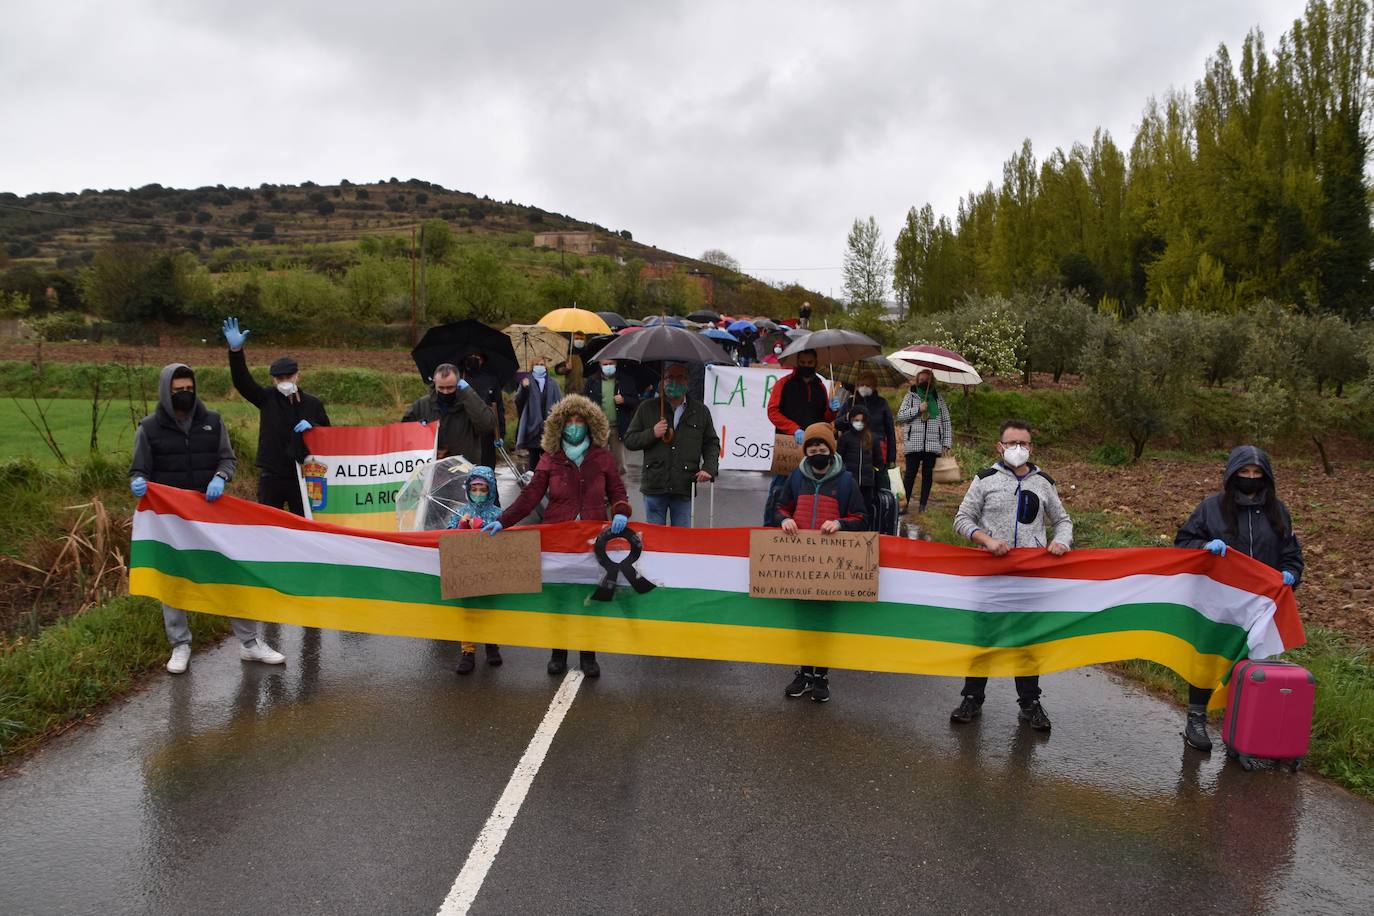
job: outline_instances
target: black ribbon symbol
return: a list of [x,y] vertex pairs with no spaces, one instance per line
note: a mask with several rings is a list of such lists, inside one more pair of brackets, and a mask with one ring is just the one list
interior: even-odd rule
[[[643,594],[655,589],[655,584],[641,576],[633,566],[642,554],[642,542],[638,534],[628,527],[618,534],[613,534],[608,526],[597,538],[594,549],[595,556],[605,572],[591,600],[609,601],[613,599],[618,583],[618,577],[622,575],[638,594]],[[615,541],[625,541],[631,550],[625,560],[615,561],[607,554],[607,545]]]

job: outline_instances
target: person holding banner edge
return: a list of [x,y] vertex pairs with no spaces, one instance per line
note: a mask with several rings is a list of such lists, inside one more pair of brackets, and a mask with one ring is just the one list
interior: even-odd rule
[[259,410],[260,417],[256,464],[260,471],[257,492],[258,502],[301,516],[305,514],[298,466],[309,454],[302,437],[304,432],[316,426],[330,426],[330,420],[320,399],[301,390],[299,367],[294,358],[282,357],[274,361],[268,369],[275,385],[270,388],[258,384],[249,371],[243,347],[251,331],[241,328],[237,318],[225,318],[222,330],[229,348],[228,357],[232,383],[242,397]]
[[644,401],[635,412],[625,436],[626,449],[644,452],[641,487],[645,500],[646,521],[653,524],[670,524],[676,527],[690,527],[692,484],[712,481],[719,472],[720,441],[710,412],[706,405],[688,396],[688,369],[683,363],[671,363],[665,367],[661,396],[667,402],[661,418],[658,399]]
[[[977,473],[962,501],[954,521],[955,531],[999,558],[1016,547],[1047,548],[1051,556],[1063,556],[1072,548],[1073,524],[1061,502],[1053,479],[1030,461],[1032,440],[1029,424],[1020,419],[1007,419],[1001,425],[997,447],[1000,458],[995,464]],[[1018,718],[1036,731],[1049,731],[1052,724],[1040,701],[1039,675],[1025,675],[1014,677],[1020,708]],[[951,722],[965,724],[980,716],[988,677],[966,677],[960,705],[950,714]],[[1053,539],[1047,542],[1046,521],[1053,527]]]

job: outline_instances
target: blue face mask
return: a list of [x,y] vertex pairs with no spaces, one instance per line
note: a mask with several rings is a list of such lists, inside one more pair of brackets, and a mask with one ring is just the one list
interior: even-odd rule
[[587,439],[587,428],[585,424],[570,424],[565,427],[562,437],[564,441],[577,446]]
[[616,368],[613,364],[609,366],[603,366],[601,370],[602,374],[605,378],[613,378],[616,373]]
[[545,366],[541,365],[537,365],[532,368],[532,373],[535,378],[544,378],[547,374],[547,370]]

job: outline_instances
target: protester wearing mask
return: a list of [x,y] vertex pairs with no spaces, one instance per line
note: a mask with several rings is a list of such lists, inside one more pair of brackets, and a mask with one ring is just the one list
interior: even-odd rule
[[[1242,445],[1231,450],[1223,477],[1223,490],[1204,498],[1176,534],[1174,546],[1184,548],[1202,548],[1224,558],[1234,550],[1280,571],[1284,585],[1295,588],[1300,584],[1305,566],[1301,547],[1294,532],[1291,517],[1285,505],[1277,496],[1273,469],[1268,455],[1256,446]],[[1184,740],[1190,747],[1209,753],[1213,744],[1207,731],[1207,708],[1212,689],[1190,685]]]
[[849,428],[849,418],[854,410],[861,408],[866,412],[868,429],[874,440],[874,450],[877,454],[883,473],[878,474],[877,487],[889,489],[888,476],[885,472],[887,468],[895,466],[897,459],[897,446],[893,413],[886,399],[879,393],[876,374],[864,370],[857,377],[855,395],[842,405],[835,424],[837,433],[842,434]]
[[257,502],[304,516],[304,509],[298,467],[309,454],[302,433],[314,427],[328,427],[330,422],[322,402],[317,398],[301,390],[298,363],[285,356],[274,361],[268,370],[275,384],[271,387],[260,386],[249,371],[243,347],[251,331],[240,328],[238,318],[227,318],[221,327],[229,348],[229,364],[232,382],[239,395],[259,410],[259,429],[256,464],[260,471],[257,492]]
[[[575,520],[604,521],[610,516],[610,530],[618,534],[624,530],[632,511],[622,479],[616,471],[613,457],[605,446],[609,433],[609,424],[604,414],[585,396],[573,394],[563,399],[553,408],[544,424],[543,437],[544,454],[533,477],[510,508],[506,509],[498,520],[487,524],[483,529],[492,535],[526,518],[546,495],[549,499],[541,521],[546,525]],[[548,664],[549,675],[560,675],[567,670],[567,649],[554,649]],[[587,677],[599,677],[600,669],[594,652],[581,651],[579,665]]]
[[496,460],[496,447],[504,444],[504,438],[506,427],[506,416],[500,384],[495,375],[486,370],[486,356],[480,352],[472,352],[461,360],[462,378],[470,384],[482,400],[495,414],[495,426],[492,432],[481,437],[482,443],[481,464],[494,468]]
[[635,413],[625,437],[625,448],[644,452],[641,486],[645,499],[646,521],[686,528],[691,525],[691,500],[693,483],[707,483],[718,474],[720,443],[710,411],[703,402],[688,396],[688,368],[682,364],[670,364],[665,369],[661,397],[643,401]]
[[626,472],[624,439],[641,399],[632,370],[622,372],[613,359],[594,363],[594,370],[587,378],[584,393],[587,398],[600,406],[610,423],[608,445],[615,459],[618,472],[623,478]]
[[[226,426],[217,412],[208,410],[197,397],[194,372],[183,363],[165,365],[159,376],[159,407],[137,425],[129,474],[131,492],[139,499],[146,493],[149,482],[203,493],[207,503],[218,500],[234,474],[237,464]],[[192,637],[185,611],[162,604],[165,630],[173,650],[165,668],[171,674],[183,674],[189,665]],[[282,665],[286,658],[259,640],[255,621],[230,617],[232,630],[241,643],[240,659]]]
[[[788,477],[768,523],[794,535],[800,530],[818,530],[825,536],[840,531],[862,531],[866,524],[865,509],[858,485],[836,453],[836,439],[831,424],[820,422],[809,426],[803,433],[804,460]],[[802,666],[796,672],[793,680],[785,689],[785,696],[795,698],[809,693],[814,701],[827,702],[830,697],[827,667]]]
[[917,511],[924,512],[931,492],[935,462],[943,453],[952,449],[952,426],[948,407],[942,395],[937,391],[933,373],[929,370],[921,370],[900,405],[896,417],[896,423],[904,428],[903,448],[905,456],[904,488],[907,494],[907,511],[910,512],[913,489],[918,470],[922,478]]
[[[480,529],[488,523],[499,519],[501,511],[495,474],[492,467],[479,465],[472,468],[463,484],[466,501],[458,506],[447,522],[446,529]],[[460,659],[455,670],[458,675],[468,675],[475,669],[476,647],[474,643],[463,641],[460,646]],[[503,663],[498,644],[486,644],[485,651],[488,665],[496,667]]]
[[540,358],[533,364],[529,375],[522,379],[514,400],[518,414],[516,446],[527,451],[527,467],[529,471],[535,471],[543,453],[544,427],[545,419],[563,395],[556,379],[549,375],[545,360]]
[[586,345],[586,335],[579,332],[571,333],[570,344],[570,352],[566,360],[555,367],[557,371],[563,374],[564,380],[563,390],[572,393],[583,391],[585,385],[583,351]]
[[860,405],[848,410],[846,427],[838,439],[837,451],[843,462],[845,468],[854,478],[858,485],[866,506],[872,508],[876,500],[876,491],[885,475],[886,468],[880,453],[882,446],[877,434],[872,431],[872,423],[866,408]]
[[491,434],[495,426],[495,415],[469,383],[460,378],[456,366],[446,363],[436,366],[433,377],[433,391],[417,400],[407,408],[402,418],[403,422],[415,421],[439,424],[437,457],[461,456],[472,462],[480,461],[483,437]]
[[[1062,504],[1054,481],[1031,461],[1032,438],[1029,425],[1022,420],[1008,419],[1001,425],[997,450],[1001,459],[975,476],[955,516],[954,530],[999,558],[1015,548],[1047,548],[1050,555],[1058,557],[1070,552],[1074,526]],[[1039,699],[1041,694],[1038,675],[1014,677],[1020,708],[1018,718],[1037,731],[1049,731],[1052,725]],[[967,677],[962,690],[963,701],[950,716],[952,722],[968,723],[981,714],[988,677]],[[993,646],[998,634],[991,629],[973,634]],[[1053,527],[1053,540],[1047,539],[1046,521]],[[988,627],[997,626],[992,615],[980,615],[988,618]]]
[[[804,350],[797,354],[794,370],[775,384],[769,396],[767,414],[778,434],[794,436],[798,444],[803,443],[803,431],[814,424],[833,421],[841,404],[840,398],[831,399],[817,373],[817,353],[813,350]],[[785,475],[776,475],[772,481],[764,513],[764,524],[771,524],[772,506],[787,479]]]

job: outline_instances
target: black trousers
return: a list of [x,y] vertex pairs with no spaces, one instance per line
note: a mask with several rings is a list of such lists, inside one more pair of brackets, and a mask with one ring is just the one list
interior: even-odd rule
[[934,465],[940,454],[929,452],[910,452],[905,454],[904,485],[909,505],[913,491],[913,486],[919,470],[921,477],[921,487],[919,497],[919,505],[924,506],[927,502],[932,488]]
[[295,477],[285,477],[263,473],[259,478],[257,494],[258,503],[280,509],[284,507],[290,512],[299,516],[305,516],[300,485]]
[[1189,705],[1206,705],[1210,700],[1213,693],[1212,689],[1190,685],[1188,699]]
[[[1018,676],[1014,678],[1018,700],[1024,703],[1039,699],[1041,693],[1039,686],[1039,676]],[[988,677],[967,677],[961,692],[961,696],[972,697],[980,702],[984,700]]]
[[527,449],[528,457],[528,470],[531,472],[536,471],[538,463],[544,452],[541,448],[536,448],[532,447]]

